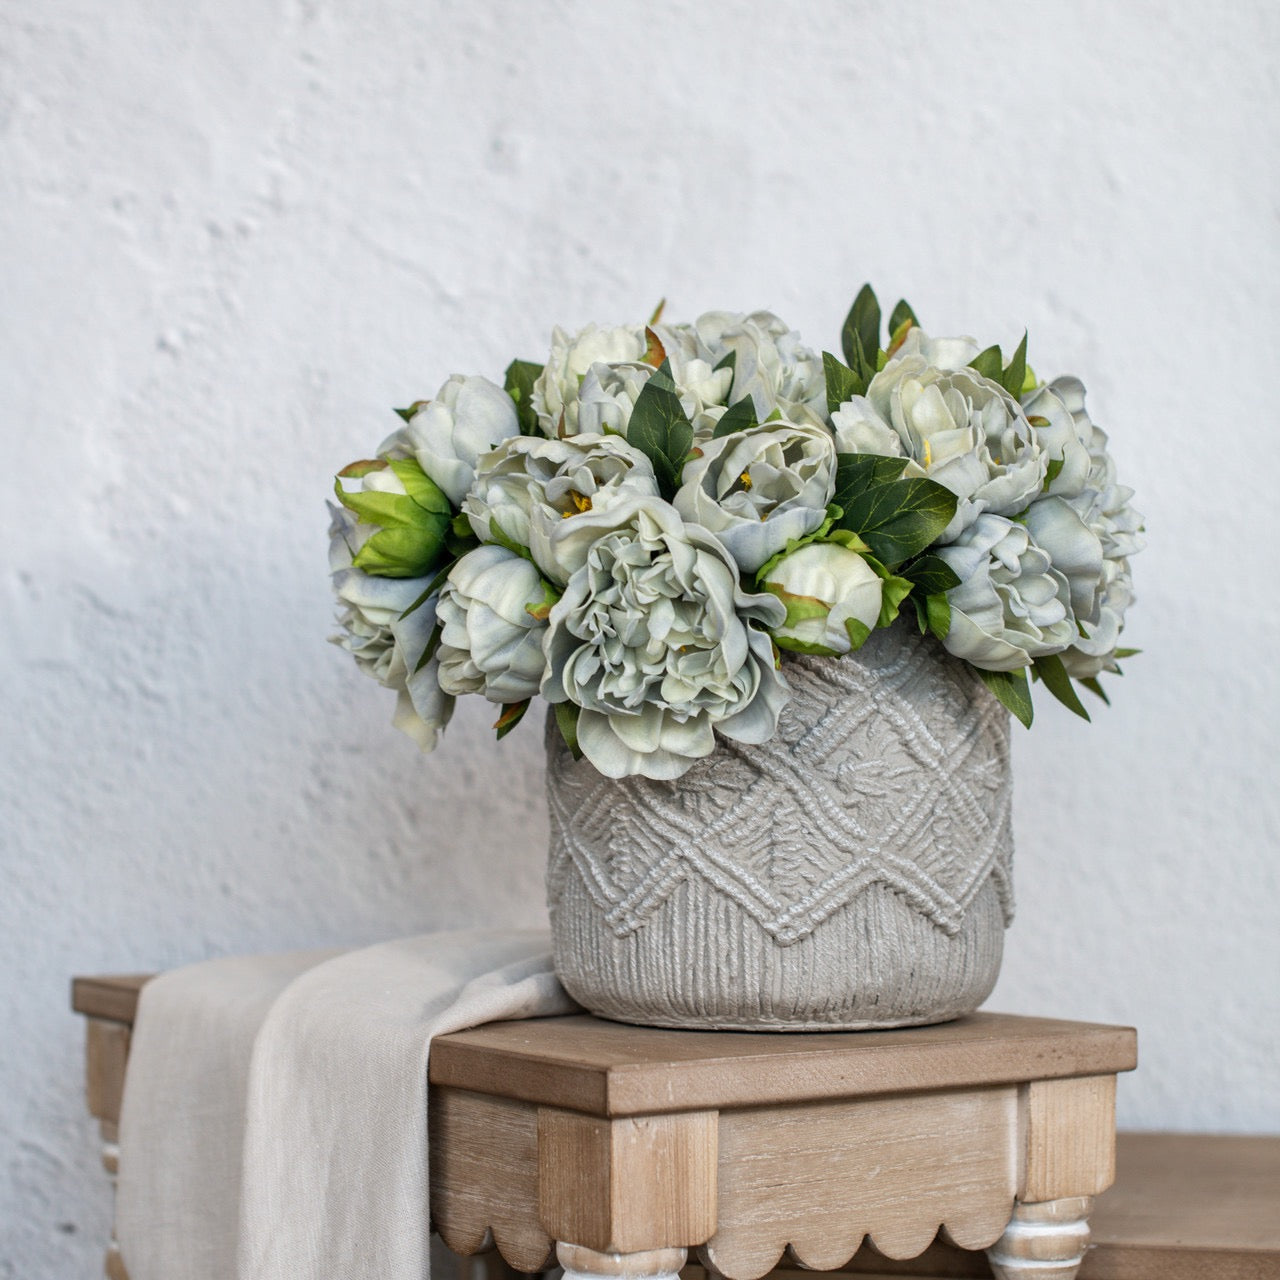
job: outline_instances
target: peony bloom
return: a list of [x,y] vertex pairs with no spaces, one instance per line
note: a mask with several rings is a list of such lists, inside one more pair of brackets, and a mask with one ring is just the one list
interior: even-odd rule
[[884,583],[860,553],[835,542],[811,542],[778,558],[760,577],[761,589],[776,596],[786,606],[787,614],[783,624],[772,631],[779,647],[807,653],[838,657],[859,648],[879,621]]
[[825,376],[821,356],[801,343],[799,335],[777,316],[765,310],[744,314],[720,311],[705,313],[694,322],[700,357],[713,367],[732,353],[734,361],[733,383],[727,399],[732,404],[749,395],[753,401],[757,418],[763,422],[776,410],[788,421],[821,425],[826,423],[826,397]]
[[702,526],[721,539],[744,572],[753,572],[790,542],[815,531],[824,519],[835,488],[836,449],[830,432],[824,427],[779,420],[705,442],[684,469],[682,485],[673,502],[684,519]]
[[893,359],[872,380],[865,395],[842,404],[831,417],[839,452],[910,457],[925,475],[952,491],[960,499],[955,517],[938,541],[952,542],[985,511],[1008,516],[1019,514],[1041,491],[1050,459],[1020,405],[1002,387],[967,367],[947,371],[928,364],[923,356],[914,354]]
[[509,705],[535,696],[546,670],[541,646],[549,601],[541,576],[530,561],[500,545],[485,545],[467,552],[453,567],[441,592],[437,611],[442,630],[438,655],[440,687],[450,694],[480,693],[491,702]]
[[501,441],[519,434],[519,426],[514,403],[508,393],[484,377],[453,375],[443,384],[435,399],[425,403],[409,422],[382,442],[378,454],[391,458],[415,457],[425,473],[442,489],[456,509],[471,486],[478,459]]
[[789,692],[775,664],[772,643],[763,628],[782,623],[786,609],[773,595],[744,593],[731,556],[707,531],[685,524],[671,506],[657,498],[635,498],[601,513],[579,517],[591,534],[584,560],[551,612],[545,643],[548,668],[541,692],[552,703],[570,702],[581,708],[577,729],[578,745],[599,771],[610,778],[638,774],[657,779],[673,779],[713,751],[716,732],[737,741],[759,744],[771,738]]
[[480,460],[472,487],[461,505],[475,534],[485,543],[498,540],[497,528],[517,545],[530,548],[538,566],[551,580],[563,584],[572,570],[561,565],[550,550],[551,536],[564,520],[593,509],[601,509],[627,496],[658,494],[658,485],[649,459],[618,436],[579,435],[564,440],[525,436],[510,438]]
[[[567,415],[563,433],[569,435],[579,432],[613,432],[625,436],[637,398],[645,384],[656,370],[652,365],[634,362],[611,364],[598,362],[592,365],[582,380],[578,393],[576,423],[571,429]],[[729,368],[714,369],[706,360],[688,357],[678,350],[669,355],[671,375],[683,410],[693,425],[695,439],[710,438],[719,419],[724,413],[733,375]]]
[[961,583],[946,594],[951,608],[951,628],[943,643],[950,652],[980,668],[995,671],[1011,671],[1028,666],[1036,657],[1062,652],[1078,634],[1070,606],[1070,589],[1064,575],[1054,568],[1049,554],[1034,543],[1025,526],[996,515],[983,513],[951,544],[935,552],[958,574]]
[[1142,549],[1142,517],[1131,505],[1133,490],[1117,483],[1114,463],[1108,450],[1107,435],[1091,421],[1085,407],[1085,388],[1077,378],[1063,377],[1049,384],[1070,412],[1081,438],[1086,441],[1090,457],[1089,474],[1080,492],[1067,501],[1086,526],[1098,537],[1103,553],[1102,578],[1096,617],[1082,622],[1082,634],[1062,656],[1067,671],[1072,677],[1089,678],[1116,667],[1115,651],[1124,626],[1125,612],[1134,599],[1129,558]]
[[331,504],[330,565],[333,589],[340,605],[338,620],[343,631],[330,640],[348,652],[365,674],[398,693],[393,725],[415,740],[422,750],[431,751],[452,715],[454,700],[438,686],[436,661],[420,664],[436,623],[436,600],[427,600],[404,616],[430,583],[428,578],[393,578],[369,575],[352,566],[352,546],[358,546],[361,538],[354,515]]

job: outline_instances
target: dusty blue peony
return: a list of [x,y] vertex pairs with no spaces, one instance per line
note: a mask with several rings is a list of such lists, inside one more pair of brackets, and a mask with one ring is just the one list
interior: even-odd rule
[[503,440],[520,434],[514,402],[504,390],[483,377],[455,375],[446,380],[433,400],[425,403],[405,426],[393,433],[379,447],[380,456],[391,458],[415,457],[425,473],[443,490],[455,508],[459,506],[471,485],[478,459]]
[[839,452],[905,456],[918,465],[907,473],[924,475],[952,491],[959,499],[956,515],[938,541],[952,542],[985,511],[1010,517],[1021,512],[1042,490],[1050,459],[1018,402],[996,383],[969,368],[945,369],[930,365],[922,354],[910,354],[893,359],[871,380],[865,397],[856,397],[840,406],[831,418]]
[[436,623],[436,601],[430,598],[405,616],[429,584],[429,578],[393,578],[370,575],[352,566],[352,549],[359,546],[363,535],[352,513],[331,503],[330,562],[332,585],[340,607],[338,617],[342,631],[329,639],[353,657],[362,672],[398,693],[393,725],[412,738],[424,752],[433,750],[453,711],[454,699],[441,689],[437,680],[438,662],[420,663]]
[[831,433],[824,427],[779,420],[705,442],[684,468],[683,483],[673,502],[685,520],[702,526],[721,539],[744,572],[752,573],[791,542],[815,531],[823,521],[835,487],[836,452]]
[[713,367],[732,355],[734,363],[733,381],[728,398],[730,404],[750,396],[758,420],[763,421],[776,411],[791,422],[825,425],[827,415],[825,378],[821,356],[801,342],[800,335],[770,311],[759,311],[746,314],[716,311],[702,314],[694,323],[700,357]]
[[475,534],[485,543],[505,538],[530,550],[537,565],[550,580],[563,584],[573,570],[560,564],[551,549],[552,536],[565,520],[634,495],[657,495],[658,487],[650,460],[620,437],[582,434],[561,440],[535,436],[519,436],[506,441],[479,461],[474,482],[461,506]]
[[656,779],[674,779],[715,748],[716,733],[741,742],[759,744],[772,737],[788,693],[765,629],[782,623],[786,609],[774,596],[744,592],[732,558],[714,535],[685,523],[670,505],[656,498],[639,498],[579,518],[592,534],[584,561],[551,611],[545,646],[548,670],[540,691],[552,703],[570,702],[581,708],[576,733],[581,750],[601,773],[614,778],[637,774]]
[[437,611],[442,630],[438,654],[440,686],[448,694],[480,693],[491,702],[510,705],[536,695],[545,671],[542,645],[550,599],[538,570],[529,560],[499,545],[485,545],[467,552],[452,569],[441,592]]
[[1026,527],[1001,516],[983,513],[964,531],[956,542],[935,552],[959,575],[961,583],[946,594],[951,610],[950,630],[943,643],[950,652],[980,668],[993,671],[1013,671],[1027,666],[1037,657],[1062,652],[1077,634],[1070,606],[1070,590],[1066,578],[1053,567],[1049,554],[1034,543]]

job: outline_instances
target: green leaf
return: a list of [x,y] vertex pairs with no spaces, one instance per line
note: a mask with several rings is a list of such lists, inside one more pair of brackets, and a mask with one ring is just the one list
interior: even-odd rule
[[1047,466],[1046,475],[1042,487],[1042,491],[1047,492],[1062,470],[1065,464],[1065,459],[1059,458],[1049,460]]
[[398,526],[377,530],[364,544],[352,559],[353,567],[375,576],[394,578],[415,578],[424,576],[438,562],[443,545],[443,529],[434,535],[418,528]]
[[1041,657],[1034,660],[1034,669],[1040,680],[1054,697],[1075,714],[1087,721],[1091,718],[1077,695],[1060,656],[1055,654]]
[[459,558],[468,551],[480,545],[480,541],[471,530],[468,524],[464,533],[458,533],[456,525],[451,524],[446,534],[445,541],[446,551],[455,558]]
[[404,610],[400,616],[401,621],[407,617],[439,591],[447,579],[449,574],[457,562],[457,557],[452,557],[446,561],[433,577],[426,587],[409,607]]
[[895,336],[904,323],[909,321],[912,326],[919,326],[919,322],[912,308],[905,299],[900,299],[892,310],[889,322],[889,333]]
[[911,582],[922,596],[944,593],[960,585],[960,577],[949,564],[938,555],[923,555],[902,569],[903,576]]
[[842,454],[837,457],[836,477],[832,503],[839,506],[844,512],[858,495],[873,487],[900,479],[910,459],[901,457],[897,458],[871,454]]
[[527,560],[532,561],[532,555],[528,547],[516,541],[512,535],[508,533],[494,516],[490,514],[489,523],[490,541],[506,549]]
[[919,633],[924,634],[928,629],[928,620],[926,603],[924,599],[914,594],[910,599],[915,610]]
[[713,372],[727,367],[731,373],[731,381],[730,386],[732,389],[732,377],[736,372],[736,363],[737,349],[730,349],[719,359],[713,367]]
[[542,373],[544,366],[530,361],[515,359],[508,366],[505,373],[504,387],[515,403],[521,435],[537,435],[541,433],[532,401],[533,384]]
[[935,593],[926,595],[923,600],[927,629],[940,641],[945,641],[949,633],[951,622],[951,606],[945,594]]
[[958,499],[954,493],[933,481],[913,478],[879,484],[853,496],[847,503],[835,498],[844,511],[838,526],[856,532],[888,568],[893,569],[930,546],[953,519]]
[[740,431],[748,430],[758,425],[755,410],[754,401],[747,395],[728,408],[717,423],[712,434],[713,439]]
[[526,699],[520,702],[504,705],[502,714],[492,727],[496,730],[496,740],[501,740],[521,721],[528,709],[531,699]]
[[818,642],[803,641],[787,636],[774,636],[773,641],[776,648],[808,655],[827,657],[837,657],[841,656],[837,651]]
[[823,361],[828,411],[832,413],[842,404],[856,396],[865,394],[867,384],[866,379],[839,361],[835,356],[828,352],[823,352]]
[[1110,700],[1099,680],[1095,677],[1080,678],[1078,683],[1094,695],[1102,700],[1104,704],[1110,705]]
[[676,388],[669,358],[664,358],[648,381],[657,381],[659,386],[674,392]]
[[1021,396],[1026,372],[1026,356],[1028,336],[1025,330],[1024,335],[1011,360],[998,379],[1008,392],[1016,399]]
[[562,593],[545,579],[541,579],[540,584],[542,591],[542,596],[539,601],[526,603],[525,610],[530,617],[539,622],[545,622],[554,606],[561,599]]
[[912,583],[905,578],[885,573],[882,577],[882,601],[877,626],[883,628],[889,626],[897,617],[901,605],[912,591]]
[[577,705],[567,701],[553,704],[556,723],[563,739],[575,760],[580,760],[583,754],[578,742],[577,727],[580,709]]
[[413,459],[379,464],[378,469],[391,468],[402,480],[408,492],[401,494],[377,490],[347,491],[343,486],[343,479],[356,477],[375,469],[364,463],[353,464],[335,477],[334,492],[340,502],[364,524],[376,526],[376,530],[353,557],[353,566],[373,575],[394,578],[421,577],[440,561],[453,511],[444,493],[429,479]]
[[[862,646],[870,635],[872,629],[858,619],[851,617],[845,620],[845,629],[850,641],[851,651],[856,651]],[[879,625],[886,625],[882,621]]]
[[1143,651],[1137,648],[1128,648],[1120,647],[1113,652],[1116,659],[1122,659],[1127,658],[1141,654]]
[[782,626],[793,628],[804,622],[817,619],[825,619],[830,613],[831,604],[814,597],[791,593],[775,583],[766,582],[762,585],[761,590],[773,595],[784,604],[786,611]]
[[427,644],[415,667],[415,674],[425,668],[434,657],[441,642],[443,630],[443,623],[437,621],[432,631]]
[[974,668],[987,687],[1008,710],[1027,728],[1031,726],[1034,715],[1028,679],[1024,670],[1009,672],[996,672]]
[[406,408],[397,408],[393,410],[405,423],[410,422],[415,415],[423,408],[430,403],[428,399],[419,399]]
[[846,362],[854,370],[875,369],[880,336],[881,320],[880,308],[874,292],[869,284],[864,284],[855,299],[842,327],[841,343]]
[[665,361],[657,372],[649,378],[636,400],[627,430],[626,441],[650,458],[663,497],[670,500],[679,486],[681,472],[693,441],[693,428],[680,403],[671,378],[669,363]]
[[986,349],[971,361],[969,366],[981,375],[999,383],[1003,372],[1003,360],[1001,350],[997,344]]
[[404,486],[407,495],[422,509],[433,514],[448,514],[452,519],[453,509],[446,494],[424,471],[416,459],[394,459],[389,461],[388,466]]

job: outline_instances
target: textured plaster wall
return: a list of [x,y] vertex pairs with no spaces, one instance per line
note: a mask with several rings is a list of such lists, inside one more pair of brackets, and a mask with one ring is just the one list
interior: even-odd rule
[[80,1028],[65,1008],[71,973],[157,969],[217,954],[367,940],[438,926],[539,920],[545,819],[536,729],[491,747],[485,707],[464,707],[441,754],[425,759],[389,728],[390,700],[330,646],[322,499],[335,466],[370,450],[393,423],[387,407],[429,394],[450,371],[499,373],[512,354],[539,356],[552,323],[641,318],[664,293],[676,318],[710,307],[774,307],[817,345],[830,345],[854,289],[870,277],[890,302],[903,291],[931,326],[1014,342],[1028,325],[1037,369],[1080,372],[1149,522],[1130,637],[1145,650],[1090,728],[1051,708],[1017,744],[1018,914],[995,1007],[1138,1024],[1143,1067],[1121,1087],[1127,1126],[1278,1130],[1276,511],[1278,10],[1259,0],[1215,10],[1202,4],[544,3],[282,0],[0,0],[0,406],[5,480],[0,618],[0,982],[0,1277],[58,1280],[95,1274],[110,1209],[80,1091]]

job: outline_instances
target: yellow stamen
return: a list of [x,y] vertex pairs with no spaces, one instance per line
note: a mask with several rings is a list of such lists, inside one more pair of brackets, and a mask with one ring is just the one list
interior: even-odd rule
[[569,519],[572,515],[583,513],[592,509],[592,500],[590,496],[583,495],[571,489],[568,495],[574,509],[562,511],[562,519]]
[[744,471],[739,477],[739,481],[744,489],[748,491],[752,488],[752,483],[753,483],[748,471]]
[[926,468],[931,465],[932,457],[930,442],[926,439],[923,443],[923,464]]

